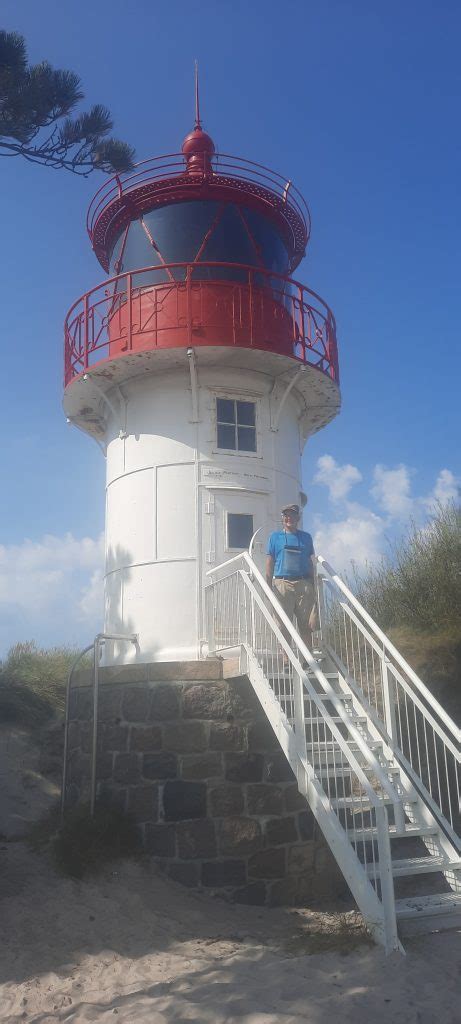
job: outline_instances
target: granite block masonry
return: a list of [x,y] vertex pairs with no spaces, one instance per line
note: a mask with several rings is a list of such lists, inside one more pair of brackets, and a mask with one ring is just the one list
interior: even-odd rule
[[[238,902],[265,905],[305,905],[326,894],[336,896],[346,890],[344,881],[303,797],[247,677],[223,678],[223,663],[217,660],[105,668],[100,671],[97,767],[97,798],[130,812],[138,823],[145,849],[168,876],[186,886],[199,888]],[[70,704],[67,803],[89,798],[92,710],[90,673],[76,673]]]

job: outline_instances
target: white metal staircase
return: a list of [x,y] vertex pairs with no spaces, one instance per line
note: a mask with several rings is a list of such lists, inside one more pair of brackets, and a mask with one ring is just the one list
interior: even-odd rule
[[403,949],[399,938],[425,930],[436,930],[461,924],[460,731],[327,562],[318,557],[319,651],[309,652],[248,553],[244,553],[210,571],[206,594],[209,653],[240,651],[242,672],[246,672],[297,779],[372,934],[387,950]]

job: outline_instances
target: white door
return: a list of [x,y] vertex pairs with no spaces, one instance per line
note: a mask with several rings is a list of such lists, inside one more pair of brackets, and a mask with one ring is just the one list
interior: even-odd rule
[[207,583],[207,571],[213,567],[227,561],[248,548],[252,537],[256,531],[260,530],[253,546],[253,556],[259,569],[264,573],[265,555],[265,544],[268,533],[268,513],[269,495],[263,495],[249,491],[230,488],[207,488],[202,497],[202,547],[203,589]]

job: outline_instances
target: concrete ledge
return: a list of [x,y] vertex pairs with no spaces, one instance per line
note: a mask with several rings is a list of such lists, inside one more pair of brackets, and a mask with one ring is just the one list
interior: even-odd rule
[[[219,659],[206,659],[194,661],[139,663],[101,667],[99,671],[99,684],[109,683],[113,685],[118,683],[122,684],[159,681],[163,682],[190,681],[214,681],[223,679],[223,661]],[[73,687],[91,686],[93,682],[93,669],[75,671],[72,682]]]

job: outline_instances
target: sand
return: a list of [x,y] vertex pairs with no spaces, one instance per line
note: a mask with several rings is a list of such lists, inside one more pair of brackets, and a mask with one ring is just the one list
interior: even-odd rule
[[319,1024],[340,1017],[345,1024],[404,1024],[457,1024],[461,1019],[460,990],[461,943],[459,929],[407,941],[407,957],[394,954],[387,959],[380,948],[366,944],[352,914],[340,916],[336,910],[298,911],[236,906],[184,888],[163,878],[147,861],[116,863],[91,881],[76,881],[57,875],[45,855],[33,853],[21,840],[0,844],[0,903],[2,942],[0,977],[0,1022],[36,1024],[117,1020],[118,1024],[225,1024]]

